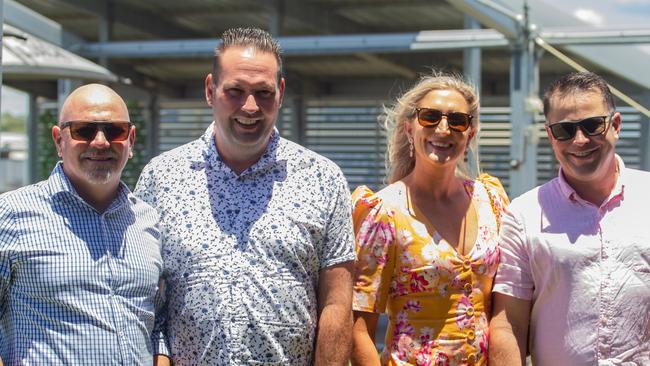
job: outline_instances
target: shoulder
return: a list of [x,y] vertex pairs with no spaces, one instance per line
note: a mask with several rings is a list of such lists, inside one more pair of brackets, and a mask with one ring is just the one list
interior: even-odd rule
[[485,189],[491,200],[496,200],[495,204],[499,203],[502,207],[509,203],[509,199],[505,190],[502,184],[498,178],[487,174],[483,173],[474,182],[480,182]]
[[279,143],[278,160],[286,160],[294,170],[311,169],[316,170],[322,174],[326,174],[326,177],[321,176],[318,178],[339,177],[343,178],[343,173],[338,165],[328,158],[313,151],[305,147],[284,138],[280,138]]
[[650,172],[626,167],[624,171],[625,177],[625,182],[623,183],[630,184],[637,184],[643,186],[646,190],[650,182]]
[[164,166],[183,165],[189,162],[199,160],[197,159],[202,159],[202,155],[205,148],[205,143],[202,138],[199,138],[190,142],[163,153],[155,157],[145,166],[144,170],[159,168]]
[[542,205],[544,201],[556,200],[561,197],[561,194],[559,186],[558,178],[555,178],[518,196],[511,201],[508,207],[508,211],[513,212],[530,215],[537,215],[542,209]]
[[139,197],[133,193],[128,193],[128,201],[131,208],[136,214],[136,216],[140,217],[144,217],[158,221],[159,217],[158,211],[151,205],[146,201]]
[[8,209],[13,210],[24,210],[34,206],[35,203],[50,199],[51,197],[47,190],[47,180],[19,188],[15,190],[0,194],[0,207],[6,210]]
[[358,186],[352,194],[353,215],[357,220],[360,215],[366,216],[370,214],[374,216],[392,216],[395,210],[398,210],[404,207],[406,201],[404,185],[400,182],[396,182],[375,193],[371,189],[366,186]]

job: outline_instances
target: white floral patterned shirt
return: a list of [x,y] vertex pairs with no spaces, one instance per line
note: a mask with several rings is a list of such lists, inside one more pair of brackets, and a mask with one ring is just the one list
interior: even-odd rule
[[283,138],[275,131],[264,154],[257,163],[237,176],[218,156],[211,125],[202,137],[153,159],[145,168],[135,190],[136,194],[159,210],[163,235],[164,278],[166,287],[166,308],[158,315],[156,330],[161,333],[153,351],[171,356],[176,365],[230,365],[253,364],[276,365],[311,365],[317,321],[317,288],[320,269],[355,259],[349,189],[341,171],[333,162]]

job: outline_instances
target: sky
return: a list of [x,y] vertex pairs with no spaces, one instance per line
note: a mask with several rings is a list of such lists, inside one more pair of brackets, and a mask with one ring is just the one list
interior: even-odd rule
[[[650,28],[650,0],[539,0],[566,12],[573,14],[575,17],[595,26],[606,26],[628,28]],[[27,97],[22,93],[14,89],[2,86],[1,107],[2,112],[6,111],[16,115],[26,115],[27,111]],[[642,46],[650,55],[650,45]],[[534,0],[529,3],[533,4]]]

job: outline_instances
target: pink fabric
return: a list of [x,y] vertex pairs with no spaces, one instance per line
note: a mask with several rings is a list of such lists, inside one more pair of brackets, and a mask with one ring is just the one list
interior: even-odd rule
[[625,364],[650,365],[650,214],[650,173],[626,168],[619,157],[620,174],[617,184],[609,198],[599,207],[581,199],[567,183],[560,172],[559,177],[522,195],[513,201],[504,215],[501,236],[501,261],[492,291],[532,301],[529,336],[529,348],[535,365],[549,366],[576,365],[620,365]]

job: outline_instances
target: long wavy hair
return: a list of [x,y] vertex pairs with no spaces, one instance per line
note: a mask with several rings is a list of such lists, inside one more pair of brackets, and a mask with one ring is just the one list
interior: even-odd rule
[[379,120],[384,126],[389,136],[386,157],[386,162],[388,174],[388,183],[393,183],[402,179],[412,171],[415,165],[415,157],[409,157],[409,143],[406,133],[405,125],[413,120],[418,102],[433,90],[455,90],[463,96],[469,107],[469,112],[473,117],[471,127],[475,133],[469,144],[467,153],[468,161],[459,158],[456,168],[456,175],[468,179],[473,179],[479,175],[478,139],[480,129],[479,116],[479,99],[474,87],[463,80],[461,75],[435,72],[420,78],[416,84],[397,99],[394,104],[384,107],[383,113],[379,116]]

